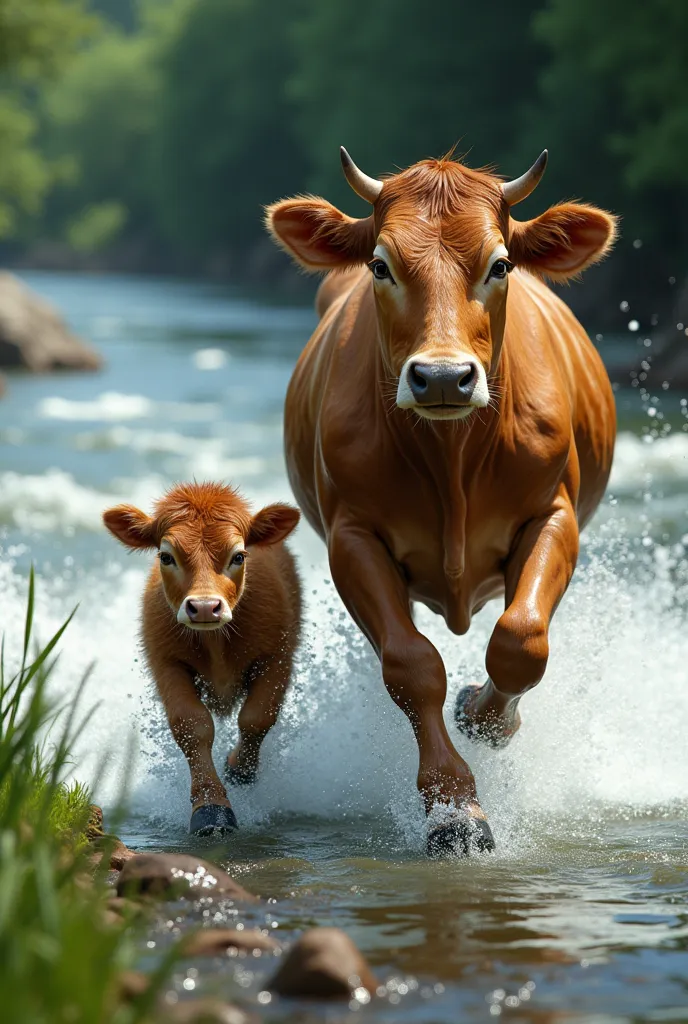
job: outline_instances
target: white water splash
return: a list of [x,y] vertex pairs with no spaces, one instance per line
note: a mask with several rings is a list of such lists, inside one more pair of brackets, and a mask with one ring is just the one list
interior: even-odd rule
[[[688,617],[671,556],[662,548],[643,556],[653,561],[648,583],[628,582],[623,574],[625,545],[605,542],[605,560],[593,555],[580,568],[553,624],[549,670],[540,686],[523,700],[523,728],[508,750],[495,753],[460,738],[451,722],[453,698],[460,685],[484,679],[484,651],[499,608],[495,602],[477,616],[467,637],[451,637],[440,619],[420,608],[417,621],[443,654],[451,682],[445,714],[459,749],[475,770],[479,792],[502,846],[517,834],[528,844],[528,821],[535,815],[589,814],[604,807],[659,808],[685,799],[688,788],[685,736],[688,729]],[[387,815],[412,842],[422,816],[414,784],[417,760],[411,729],[384,689],[375,657],[346,614],[331,584],[323,558],[304,574],[307,633],[296,678],[280,722],[266,742],[260,779],[254,788],[231,793],[240,821],[258,828],[275,815],[306,814],[337,820],[352,815]],[[98,797],[106,803],[117,799],[131,734],[136,735],[139,751],[131,784],[132,809],[176,831],[188,822],[188,773],[182,756],[174,745],[142,665],[137,638],[138,605],[147,562],[145,555],[140,561],[112,562],[96,574],[80,575],[67,568],[56,580],[39,580],[36,618],[43,641],[56,629],[77,600],[81,607],[66,634],[52,686],[58,697],[68,698],[91,662],[96,662],[84,703],[101,702],[74,752],[79,776],[93,776],[106,753],[113,759],[99,785]],[[0,565],[0,606],[8,637],[8,658],[17,660],[26,582],[6,557]],[[220,723],[215,751],[218,765],[236,737],[234,723]],[[319,544],[304,528],[297,545],[311,562]]]

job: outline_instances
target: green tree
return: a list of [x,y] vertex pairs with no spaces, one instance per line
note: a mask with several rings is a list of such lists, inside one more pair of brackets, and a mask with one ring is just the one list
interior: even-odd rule
[[688,197],[688,5],[682,0],[650,0],[642,4],[629,4],[622,0],[550,0],[535,20],[534,31],[549,53],[540,80],[538,98],[527,112],[522,137],[532,151],[535,134],[545,136],[553,155],[543,187],[543,197],[558,198],[575,193],[623,212],[626,234],[660,242],[677,252],[675,224],[685,210]]
[[442,155],[455,144],[474,166],[499,162],[513,149],[520,104],[533,88],[538,65],[538,51],[530,32],[530,17],[540,4],[532,0],[518,4],[505,0],[482,5],[439,0],[431,5],[405,0],[379,0],[374,4],[353,0],[345,4],[329,4],[312,1],[296,29],[297,69],[289,86],[298,109],[298,128],[314,168],[309,188],[340,200],[346,195],[339,168],[338,147],[343,144],[370,175],[390,171],[425,157]]
[[303,8],[303,0],[199,0],[189,6],[186,17],[180,20],[161,63],[163,85],[154,141],[155,188],[153,198],[161,229],[169,239],[198,255],[234,248],[260,236],[262,204],[304,185],[305,169],[300,147],[293,132],[293,112],[285,93],[285,82],[293,71],[293,53],[288,41],[292,24]]
[[[154,57],[154,40],[146,32],[130,36],[112,29],[74,60],[59,82],[44,93],[44,147],[47,154],[63,168],[62,182],[57,183],[49,200],[43,230],[58,236],[66,235],[82,249],[96,248],[113,240],[129,220],[140,231],[147,230],[151,220],[150,186],[147,165],[151,131],[154,122],[159,80]],[[96,223],[110,227],[108,231],[84,232],[83,227]]]
[[38,127],[33,100],[36,88],[45,80],[58,74],[74,51],[94,31],[95,21],[87,16],[84,0],[0,0],[0,149],[2,153],[2,164],[0,168],[0,238],[15,233],[23,217],[37,215],[53,177],[53,170],[40,150],[36,139]]

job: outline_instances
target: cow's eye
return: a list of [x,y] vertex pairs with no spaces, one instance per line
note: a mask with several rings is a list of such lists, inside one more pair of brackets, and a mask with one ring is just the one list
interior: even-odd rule
[[166,566],[171,566],[176,565],[175,559],[170,552],[166,551],[161,551],[159,555],[161,565]]
[[388,266],[384,260],[377,258],[371,261],[368,265],[373,275],[376,280],[387,280],[394,281]]
[[230,564],[232,566],[240,566],[244,564],[246,556],[244,552],[236,552],[232,558]]
[[498,259],[492,266],[488,275],[488,281],[493,278],[500,279],[504,279],[507,275],[513,269],[513,265],[505,259]]

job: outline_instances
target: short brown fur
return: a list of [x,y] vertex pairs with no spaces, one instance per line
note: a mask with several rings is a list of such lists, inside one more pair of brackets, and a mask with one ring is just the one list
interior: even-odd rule
[[[301,624],[300,584],[294,560],[283,541],[298,523],[299,511],[285,504],[271,505],[254,515],[236,489],[212,483],[178,485],[156,503],[152,518],[132,506],[122,505],[104,512],[104,524],[116,538],[130,548],[173,550],[177,566],[162,566],[158,556],[150,571],[142,603],[142,637],[145,654],[173,734],[190,765],[192,809],[208,804],[230,806],[226,791],[213,765],[212,754],[214,727],[211,711],[227,716],[242,697],[238,721],[241,739],[227,760],[238,782],[254,780],[261,743],[276,721],[288,687]],[[176,613],[189,594],[209,593],[226,601],[233,619],[221,628],[202,631],[178,623]],[[237,547],[247,549],[245,564],[227,570],[227,559]]]

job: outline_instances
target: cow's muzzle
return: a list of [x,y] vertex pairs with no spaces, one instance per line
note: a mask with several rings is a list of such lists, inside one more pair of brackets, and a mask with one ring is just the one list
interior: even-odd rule
[[431,418],[463,418],[474,409],[486,407],[489,399],[485,371],[477,360],[467,357],[455,360],[434,360],[412,357],[405,363],[400,376],[396,404],[402,408],[412,408],[421,415]]

